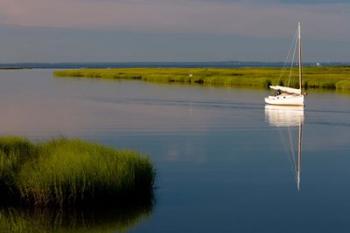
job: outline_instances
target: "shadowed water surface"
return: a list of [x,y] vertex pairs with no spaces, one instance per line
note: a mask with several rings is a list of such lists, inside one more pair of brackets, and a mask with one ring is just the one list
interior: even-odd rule
[[150,155],[157,168],[156,204],[150,217],[125,231],[132,232],[270,232],[350,232],[350,168],[350,96],[331,93],[312,94],[308,96],[303,117],[303,150],[301,180],[301,191],[297,190],[293,165],[289,159],[288,132],[297,137],[295,127],[279,127],[270,120],[279,119],[265,112],[263,97],[269,93],[263,90],[228,89],[191,86],[150,84],[136,81],[118,81],[79,79],[53,78],[50,70],[19,70],[15,71],[0,71],[0,129],[2,135],[22,135],[38,140],[59,136],[79,137],[118,147],[135,149]]

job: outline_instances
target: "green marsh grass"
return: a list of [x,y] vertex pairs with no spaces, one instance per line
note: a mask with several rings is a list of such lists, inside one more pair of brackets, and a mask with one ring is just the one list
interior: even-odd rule
[[100,203],[105,202],[109,204],[150,198],[152,194],[155,172],[151,161],[145,156],[136,152],[124,150],[118,150],[93,143],[86,142],[76,139],[55,139],[45,142],[35,144],[23,138],[11,137],[1,137],[0,142],[0,188],[2,199],[14,199],[18,201],[41,206],[55,205],[59,206]]
[[[57,77],[72,77],[87,78],[141,80],[150,82],[167,83],[201,84],[201,85],[214,86],[242,87],[266,88],[270,85],[279,85],[281,84],[298,87],[297,68],[292,69],[293,76],[290,80],[288,77],[289,70],[281,70],[281,68],[247,67],[249,68],[124,68],[102,69],[83,69],[63,70],[55,71],[54,74]],[[305,67],[303,83],[305,88],[324,89],[350,89],[350,67],[345,67],[336,66],[332,67]]]

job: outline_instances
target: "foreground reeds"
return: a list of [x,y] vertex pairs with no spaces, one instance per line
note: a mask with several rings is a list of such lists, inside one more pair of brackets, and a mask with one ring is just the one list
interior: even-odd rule
[[148,158],[135,152],[114,149],[92,143],[85,142],[77,139],[55,139],[47,142],[34,144],[24,138],[8,137],[1,137],[0,142],[0,194],[2,200],[26,203],[36,205],[72,205],[100,203],[123,203],[127,201],[133,201],[144,198],[151,198],[155,173],[153,166]]
[[[250,67],[248,68],[232,68],[228,69],[216,68],[125,68],[103,69],[76,69],[55,71],[54,75],[58,77],[79,77],[90,78],[113,79],[127,79],[140,80],[153,82],[172,83],[174,82],[181,83],[225,86],[240,87],[251,87],[266,88],[271,84],[298,86],[297,69],[292,70],[295,75],[294,78],[289,78],[289,71],[278,68],[258,68]],[[350,90],[350,67],[338,67],[305,67],[304,71],[303,86],[306,88]]]

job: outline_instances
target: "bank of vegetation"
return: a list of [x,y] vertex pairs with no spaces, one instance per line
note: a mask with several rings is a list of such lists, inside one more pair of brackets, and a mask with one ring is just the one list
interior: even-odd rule
[[97,144],[74,139],[53,139],[46,142],[33,143],[24,138],[12,137],[0,137],[0,197],[2,202],[11,203],[22,203],[37,206],[72,206],[96,204],[107,204],[133,202],[144,199],[149,200],[152,194],[155,172],[154,168],[148,157],[133,151],[118,150]]
[[[292,69],[292,78],[289,78],[290,71],[286,69],[276,68],[258,68],[250,67],[248,68],[232,68],[228,69],[218,68],[124,68],[102,69],[82,69],[60,70],[54,72],[55,77],[69,77],[86,78],[109,79],[119,79],[140,80],[152,82],[169,83],[176,83],[197,84],[215,86],[249,87],[266,88],[270,85],[283,85],[298,86],[297,69]],[[304,73],[303,84],[306,89],[312,88],[317,89],[327,89],[350,90],[350,67],[335,67],[304,67]]]

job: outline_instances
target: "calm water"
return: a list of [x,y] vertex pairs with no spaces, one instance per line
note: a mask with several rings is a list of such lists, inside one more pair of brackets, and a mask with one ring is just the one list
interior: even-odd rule
[[[330,93],[308,95],[304,115],[278,111],[265,111],[263,101],[266,91],[254,90],[193,87],[177,85],[163,85],[129,81],[113,81],[78,79],[64,79],[52,78],[50,70],[0,71],[0,135],[25,135],[36,141],[56,136],[79,137],[122,148],[132,148],[149,154],[156,166],[158,173],[155,205],[150,208],[130,213],[105,213],[109,217],[91,218],[85,219],[83,228],[79,225],[68,225],[71,233],[82,229],[86,232],[116,232],[121,229],[126,229],[130,232],[178,232],[269,232],[318,232],[350,232],[350,96]],[[297,190],[293,161],[288,153],[290,141],[296,143],[299,123],[303,123],[303,147],[301,181],[301,190]],[[24,216],[31,216],[36,224],[54,224],[45,213],[34,214],[18,213]]]

